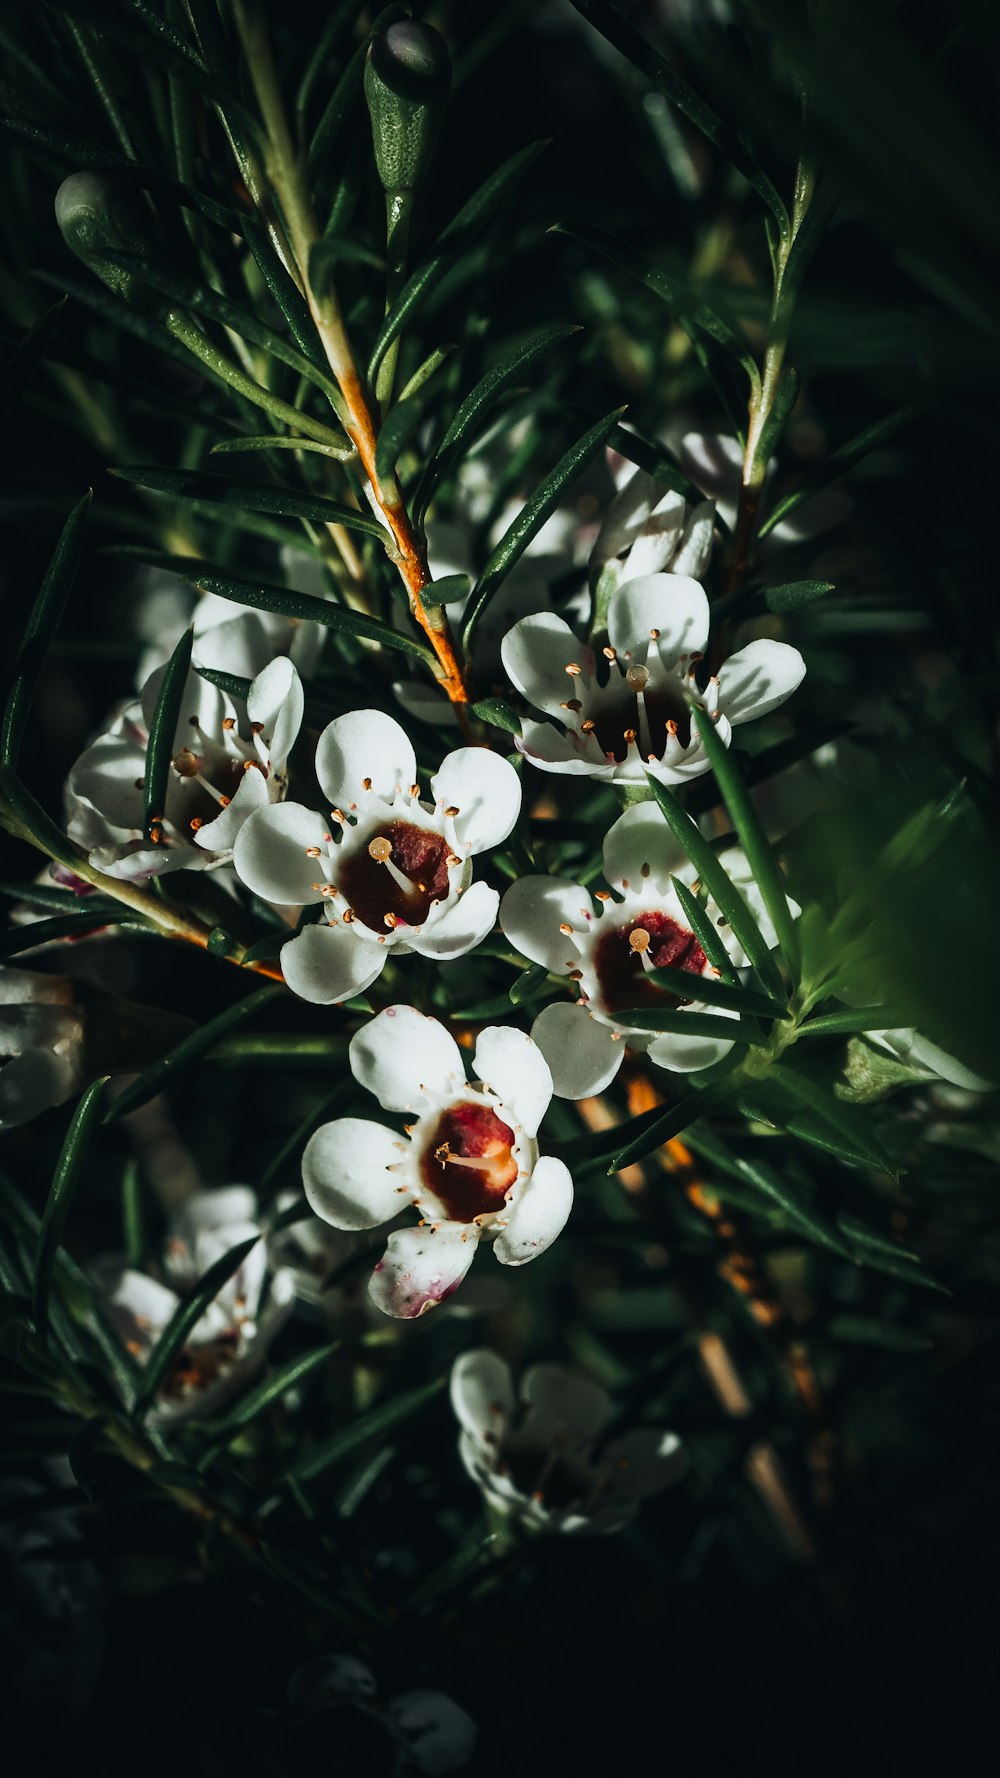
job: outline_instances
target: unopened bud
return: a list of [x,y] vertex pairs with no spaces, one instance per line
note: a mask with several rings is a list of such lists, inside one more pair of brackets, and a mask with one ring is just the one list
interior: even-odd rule
[[133,254],[148,261],[159,253],[150,222],[141,200],[126,186],[100,173],[77,173],[64,180],[55,197],[56,222],[67,246],[115,293],[149,313],[165,305],[126,268],[104,257],[108,253]]
[[380,179],[387,192],[411,192],[421,183],[429,163],[451,81],[450,55],[444,38],[433,27],[414,21],[398,21],[374,38],[369,48],[364,75],[365,94],[372,122],[374,151]]

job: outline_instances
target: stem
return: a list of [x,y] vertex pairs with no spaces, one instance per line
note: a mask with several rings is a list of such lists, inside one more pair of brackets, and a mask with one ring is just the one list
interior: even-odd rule
[[335,289],[330,281],[321,295],[314,289],[309,272],[310,251],[321,236],[300,157],[296,154],[274,68],[263,9],[251,0],[237,0],[235,12],[251,78],[268,138],[266,168],[280,204],[297,265],[297,273],[332,373],[346,404],[345,429],[354,444],[371,486],[373,499],[390,531],[393,546],[390,552],[406,588],[411,615],[427,637],[437,661],[439,682],[462,716],[469,701],[464,668],[456,650],[444,608],[440,605],[425,606],[422,595],[430,580],[425,551],[413,530],[395,475],[383,483],[376,472],[376,425],[356,364]]

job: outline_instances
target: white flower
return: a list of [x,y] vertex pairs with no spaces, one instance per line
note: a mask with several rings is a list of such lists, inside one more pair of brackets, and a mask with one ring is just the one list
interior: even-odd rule
[[537,1364],[523,1374],[518,1415],[511,1371],[491,1350],[480,1349],[464,1353],[453,1366],[450,1384],[452,1406],[460,1424],[459,1451],[466,1469],[491,1506],[532,1529],[580,1535],[616,1531],[635,1514],[640,1500],[679,1478],[686,1466],[678,1437],[653,1428],[635,1428],[603,1446],[598,1441],[615,1414],[612,1400],[598,1384],[553,1364]]
[[756,639],[730,657],[702,691],[695,677],[709,634],[709,603],[701,584],[685,575],[659,572],[624,581],[611,596],[607,612],[609,641],[599,665],[594,650],[579,641],[563,620],[547,612],[521,619],[503,640],[502,655],[506,674],[530,704],[552,717],[559,726],[528,719],[515,745],[527,760],[544,771],[589,776],[625,784],[645,784],[647,771],[664,784],[681,782],[707,770],[709,762],[692,722],[692,702],[709,713],[724,744],[729,745],[733,726],[766,714],[785,700],[801,682],[806,668],[798,649],[770,639]]
[[[693,482],[711,498],[730,529],[734,528],[738,508],[744,456],[743,448],[736,439],[724,435],[689,432],[681,440],[679,453],[682,466]],[[853,501],[840,487],[828,487],[813,495],[778,524],[762,543],[762,554],[812,539],[840,524],[851,513]],[[777,464],[770,459],[760,517],[765,518],[772,503],[770,486]]]
[[[603,1090],[618,1073],[626,1042],[658,1066],[682,1072],[706,1068],[726,1055],[733,1045],[722,1038],[654,1032],[630,1025],[622,1015],[633,1009],[709,1013],[722,1019],[739,1016],[722,1008],[697,1003],[697,978],[718,978],[688,923],[671,878],[691,884],[697,875],[653,803],[641,803],[626,811],[607,832],[603,852],[605,877],[622,899],[597,896],[598,911],[588,890],[564,878],[522,876],[504,895],[499,914],[501,929],[513,945],[535,963],[578,983],[579,1003],[556,1002],[541,1010],[531,1033],[548,1062],[556,1095],[577,1100]],[[720,863],[742,893],[768,943],[775,943],[775,933],[742,851],[734,848],[720,855]],[[692,1000],[685,1003],[647,979],[651,968],[681,968],[692,975]],[[733,963],[741,968],[748,960],[711,900],[705,910]]]
[[126,707],[109,732],[88,747],[72,769],[67,785],[70,836],[89,851],[90,862],[110,876],[131,880],[159,875],[176,869],[211,868],[229,860],[239,829],[253,811],[283,799],[287,786],[287,760],[302,721],[303,693],[297,671],[286,657],[277,657],[259,674],[249,689],[246,708],[250,739],[242,737],[236,708],[227,695],[191,671],[188,676],[173,741],[166,796],[156,844],[146,839],[144,828],[144,777],[149,733],[164,669],[154,672],[144,686],[140,702]]
[[458,1044],[440,1023],[406,1005],[385,1009],[352,1038],[349,1054],[352,1073],[387,1111],[409,1113],[414,1118],[401,1137],[382,1124],[346,1117],[321,1126],[310,1139],[303,1157],[303,1183],[310,1206],[337,1229],[372,1229],[388,1222],[410,1205],[420,1213],[420,1224],[393,1231],[368,1287],[373,1301],[389,1315],[413,1319],[453,1294],[468,1270],[481,1240],[492,1243],[496,1258],[508,1267],[524,1264],[545,1250],[563,1229],[572,1205],[573,1183],[561,1160],[539,1156],[536,1132],[553,1093],[549,1068],[533,1041],[515,1028],[490,1027],[479,1034],[472,1065],[482,1085],[468,1086]]
[[447,961],[473,949],[494,928],[498,892],[471,878],[471,858],[507,838],[520,809],[520,781],[511,764],[483,748],[464,747],[449,753],[431,780],[431,802],[421,800],[413,748],[398,722],[376,710],[357,710],[332,721],[319,737],[315,772],[332,812],[327,818],[293,801],[255,812],[240,830],[233,861],[242,881],[265,900],[290,907],[322,902],[324,916],[282,947],[281,966],[287,985],[304,999],[330,1005],[362,992],[380,975],[390,949]]
[[681,494],[665,488],[655,478],[622,459],[616,477],[618,491],[608,507],[591,554],[591,572],[608,594],[625,581],[666,572],[700,581],[708,566],[713,542],[714,502],[709,500],[690,508]]
[[26,1122],[44,1110],[70,1097],[82,1087],[84,1023],[71,978],[3,967],[0,976],[0,1130]]
[[377,1770],[392,1778],[404,1778],[404,1774],[420,1774],[424,1778],[439,1778],[465,1767],[475,1747],[478,1732],[472,1717],[444,1693],[423,1688],[392,1696],[380,1703],[376,1678],[366,1664],[350,1654],[310,1659],[292,1674],[285,1698],[294,1725],[305,1723],[320,1714],[329,1720],[331,1745],[337,1746],[344,1738],[340,1721],[353,1711],[367,1720],[375,1738],[365,1740],[366,1749],[378,1749]]
[[265,1242],[256,1220],[256,1196],[248,1187],[231,1186],[197,1193],[187,1199],[172,1224],[164,1250],[161,1272],[168,1283],[109,1258],[98,1260],[92,1268],[96,1283],[105,1295],[109,1316],[126,1346],[140,1366],[144,1365],[181,1299],[217,1259],[245,1239],[261,1236],[197,1322],[159,1392],[150,1424],[164,1426],[189,1415],[213,1413],[243,1385],[264,1362],[269,1345],[290,1312],[295,1294],[294,1277],[283,1269],[267,1277],[268,1260]]
[[[147,569],[137,576],[133,598],[134,630],[143,643],[137,683],[140,687],[155,669],[165,664],[186,627],[191,626],[194,633],[192,665],[253,679],[278,655],[288,655],[303,678],[310,679],[317,666],[328,630],[318,623],[289,618],[240,605],[214,594],[199,592],[167,570]],[[286,544],[279,553],[284,582],[297,590],[319,598],[329,597],[329,585],[320,562],[302,551]]]

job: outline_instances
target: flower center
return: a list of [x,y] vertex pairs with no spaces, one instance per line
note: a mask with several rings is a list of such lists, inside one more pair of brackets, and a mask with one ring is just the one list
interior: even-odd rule
[[654,984],[647,976],[650,969],[668,967],[685,970],[698,977],[705,970],[706,956],[694,934],[663,912],[651,911],[635,915],[628,923],[604,934],[599,940],[595,952],[594,965],[604,1010],[614,1012],[630,1008],[659,1007],[663,1009],[688,1003],[670,991]]
[[518,1177],[518,1167],[512,1153],[515,1134],[488,1105],[464,1102],[444,1110],[427,1142],[420,1160],[421,1175],[426,1186],[444,1206],[449,1220],[467,1222],[502,1209],[507,1193]]
[[637,744],[641,755],[662,758],[666,750],[668,729],[675,733],[681,746],[688,747],[691,735],[691,711],[683,696],[679,681],[671,680],[649,691],[649,672],[644,667],[632,667],[615,686],[613,679],[595,711],[591,731],[605,755],[620,763],[627,758],[630,745]]
[[237,1328],[230,1328],[213,1340],[196,1346],[184,1347],[172,1367],[162,1387],[163,1396],[171,1400],[183,1399],[190,1392],[203,1390],[216,1381],[237,1357],[240,1337]]
[[[448,898],[450,848],[443,836],[398,819],[379,828],[366,845],[349,849],[342,865],[335,864],[337,885],[359,919],[376,932],[404,923],[413,927],[424,923],[434,903]],[[351,842],[345,833],[348,848]]]

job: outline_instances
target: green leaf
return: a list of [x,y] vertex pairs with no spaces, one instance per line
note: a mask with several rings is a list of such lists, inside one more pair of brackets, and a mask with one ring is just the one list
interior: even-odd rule
[[755,806],[745,786],[735,756],[723,742],[711,717],[703,710],[694,708],[693,716],[701,741],[777,936],[778,942],[790,971],[795,973],[800,960],[799,940],[780,871]]
[[[751,1188],[753,1195],[763,1200],[761,1209],[779,1212],[785,1226],[792,1228],[846,1258],[851,1258],[850,1252],[829,1220],[788,1183],[787,1170],[781,1173],[756,1161],[744,1159],[731,1151],[716,1131],[704,1124],[688,1132],[687,1141],[693,1151],[710,1161],[720,1172]],[[711,1185],[725,1199],[725,1184]]]
[[694,933],[710,964],[720,971],[722,982],[728,986],[740,987],[738,973],[727,953],[718,931],[703,905],[679,877],[671,877],[671,883],[680,902],[689,926]]
[[219,1292],[238,1269],[263,1235],[255,1234],[232,1247],[210,1266],[187,1296],[181,1300],[153,1348],[143,1369],[133,1412],[136,1419],[141,1419],[149,1409],[191,1333]]
[[907,1022],[897,1009],[883,1005],[827,1014],[810,1020],[800,1028],[797,1034],[798,1039],[818,1036],[849,1035],[904,1026]]
[[748,1044],[759,1041],[756,1029],[748,1029],[740,1022],[709,1013],[647,1008],[625,1009],[615,1014],[622,1027],[658,1032],[718,1039],[727,1043]]
[[457,602],[468,597],[472,583],[471,578],[468,574],[456,573],[428,583],[424,588],[421,596],[424,604],[447,604]]
[[511,1005],[518,1006],[536,999],[541,992],[545,990],[549,980],[549,972],[545,966],[540,964],[533,964],[516,977],[507,992]]
[[503,392],[523,374],[531,364],[553,345],[581,330],[575,324],[548,327],[533,335],[501,359],[474,387],[462,402],[428,460],[420,478],[413,502],[414,515],[421,519],[435,488],[451,473],[469,443],[481,429],[487,416]]
[[900,1169],[875,1136],[866,1117],[810,1078],[786,1065],[773,1065],[768,1076],[768,1084],[794,1105],[804,1106],[815,1118],[793,1115],[785,1120],[792,1133],[802,1133],[812,1140],[858,1165],[884,1172],[896,1178]]
[[559,503],[566,488],[599,452],[625,409],[619,408],[606,415],[569,449],[535,491],[506,532],[491,555],[472,592],[463,634],[463,642],[467,654],[477,624],[502,584],[534,537]]
[[519,717],[509,704],[498,698],[486,698],[472,705],[472,711],[481,721],[518,736],[521,732],[521,722]]
[[213,1431],[218,1434],[228,1434],[248,1425],[272,1404],[326,1363],[339,1348],[342,1342],[336,1340],[290,1360],[269,1375],[246,1394],[233,1409],[213,1425]]
[[546,145],[540,141],[517,152],[486,180],[443,231],[428,260],[411,275],[388,312],[374,344],[368,366],[368,382],[374,385],[377,371],[386,352],[407,322],[432,292],[442,276],[486,224]]
[[555,232],[564,233],[600,253],[623,271],[640,282],[666,303],[685,332],[694,339],[696,329],[707,335],[736,359],[747,376],[751,389],[757,397],[760,393],[760,371],[748,348],[724,319],[692,290],[683,286],[663,269],[623,241],[601,229],[578,223],[555,225]]
[[318,1449],[296,1463],[290,1473],[296,1481],[305,1482],[313,1480],[366,1443],[381,1437],[425,1406],[442,1392],[445,1379],[440,1378],[397,1395],[375,1407],[335,1433],[320,1445]]
[[[57,888],[53,885],[26,882],[22,884],[0,883],[0,896],[29,908],[36,908],[58,914],[69,914],[81,911],[81,897],[74,891]],[[95,913],[99,910],[113,921],[119,913],[121,905],[108,897],[92,894],[86,897],[86,912]]]
[[[614,450],[668,488],[683,495],[686,500],[695,505],[703,504],[705,497],[703,491],[698,488],[675,462],[661,443],[654,444],[633,431],[630,427],[616,426],[608,442]],[[715,522],[724,532],[728,529],[716,511]]]
[[162,823],[165,817],[168,782],[180,712],[190,669],[194,629],[188,628],[182,634],[164,670],[149,730],[144,776],[144,834],[150,844],[158,844],[162,836]]
[[109,913],[106,909],[99,907],[66,914],[12,928],[0,936],[0,959],[5,959],[54,940],[69,937],[77,937],[109,925],[127,924],[141,930],[155,931],[155,928],[145,926],[138,916],[128,916],[119,908]]
[[923,411],[919,405],[909,405],[878,421],[832,452],[823,467],[807,481],[778,501],[762,522],[758,531],[758,541],[762,540],[792,512],[811,498],[822,488],[845,472],[856,462],[903,431]]
[[737,134],[659,52],[650,42],[633,29],[617,11],[603,0],[571,0],[571,4],[648,79],[653,82],[666,99],[680,110],[756,191],[777,221],[782,240],[791,232],[787,210],[772,182]]
[[9,767],[16,766],[26,724],[53,637],[57,629],[77,572],[82,552],[91,495],[89,491],[71,511],[64,525],[24,631],[14,671],[14,679],[7,698],[0,735],[0,762]]
[[220,440],[211,447],[211,454],[279,450],[309,451],[330,457],[340,462],[349,461],[356,454],[353,446],[339,446],[305,438],[271,434],[259,435],[249,435]]
[[840,1213],[837,1219],[839,1228],[851,1246],[856,1263],[918,1285],[933,1289],[944,1294],[951,1294],[943,1284],[924,1269],[918,1257],[847,1213]]
[[[622,1125],[617,1133],[619,1137],[630,1128],[635,1132],[630,1140],[615,1153],[608,1169],[609,1175],[643,1159],[684,1131],[697,1119],[732,1095],[737,1085],[731,1076],[695,1090],[677,1104],[662,1111],[659,1107]],[[592,1152],[595,1146],[592,1142],[589,1147]]]
[[399,4],[393,4],[381,9],[376,15],[366,36],[356,48],[335,87],[323,111],[308,150],[308,172],[312,178],[324,171],[334,145],[345,122],[361,95],[365,60],[372,37],[395,21],[407,16],[407,8]]
[[784,989],[780,974],[771,956],[769,948],[740,892],[729,878],[711,846],[669,788],[659,783],[651,774],[646,774],[654,796],[669,826],[698,873],[699,877],[769,992],[777,998],[783,997]]
[[834,590],[834,584],[816,580],[804,580],[764,589],[764,601],[768,610],[776,614],[787,613],[811,602]]
[[769,1019],[781,1018],[787,1015],[787,1005],[739,984],[726,983],[704,975],[695,975],[682,969],[664,966],[650,969],[645,979],[653,985],[673,992],[680,998],[706,1004],[730,1008],[743,1014]]
[[205,471],[160,468],[153,466],[115,469],[110,472],[120,479],[151,491],[194,501],[219,505],[247,512],[273,514],[325,524],[341,525],[384,543],[387,537],[386,529],[373,518],[326,496],[298,491],[279,484],[247,481]]
[[455,349],[454,344],[445,344],[431,352],[410,376],[400,393],[399,400],[400,404],[412,398],[421,390]]
[[42,1334],[47,1325],[51,1281],[63,1228],[77,1184],[80,1168],[100,1110],[100,1103],[107,1077],[103,1077],[86,1089],[76,1107],[60,1153],[41,1220],[32,1294],[32,1313],[36,1329]]
[[67,301],[64,295],[54,303],[25,334],[0,374],[0,407],[6,419],[12,412],[22,392],[30,380],[37,366],[44,361],[45,352]]
[[253,992],[203,1025],[142,1074],[119,1094],[107,1112],[105,1122],[113,1123],[145,1103],[156,1094],[168,1090],[215,1045],[223,1038],[254,1015],[258,1010],[284,992],[282,984],[272,983]]
[[375,618],[315,597],[255,579],[237,578],[218,566],[186,557],[165,555],[126,546],[105,552],[141,560],[153,566],[161,567],[205,591],[235,602],[291,618],[316,622],[331,630],[368,639],[415,656],[434,668],[433,654],[426,646]]
[[382,425],[377,441],[375,463],[377,477],[380,483],[389,481],[394,473],[397,460],[415,435],[422,413],[421,405],[415,400],[401,400],[390,411]]
[[888,1351],[905,1354],[917,1354],[933,1350],[935,1342],[922,1333],[869,1317],[851,1314],[842,1314],[832,1317],[827,1330],[831,1338],[847,1343],[869,1345]]

